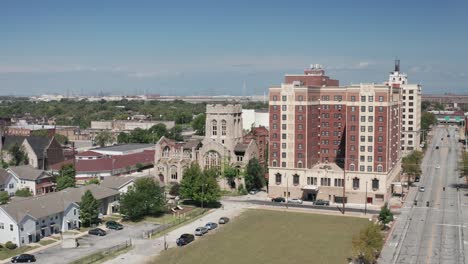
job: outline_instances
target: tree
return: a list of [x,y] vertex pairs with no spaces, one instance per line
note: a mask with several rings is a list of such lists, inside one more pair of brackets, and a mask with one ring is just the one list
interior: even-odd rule
[[380,222],[384,225],[385,225],[393,221],[393,214],[388,207],[388,205],[386,202],[381,208],[381,212],[380,210],[379,216],[378,218]]
[[124,143],[128,143],[130,142],[130,138],[129,134],[128,134],[124,132],[120,132],[117,138],[117,142],[120,144]]
[[27,188],[22,188],[24,189],[20,189],[16,190],[15,195],[15,196],[22,197],[28,197],[32,196],[31,191]]
[[432,113],[428,112],[422,112],[421,119],[421,129],[423,130],[427,130],[429,129],[431,125],[433,125],[437,124],[437,120],[436,116]]
[[0,204],[5,204],[9,202],[10,198],[9,194],[5,191],[0,191]]
[[371,223],[363,230],[360,233],[353,236],[352,243],[352,247],[353,257],[361,263],[370,264],[375,262],[378,255],[382,248],[384,243],[383,236],[378,225]]
[[136,180],[134,185],[129,189],[127,193],[122,195],[120,201],[120,212],[125,216],[131,220],[135,221],[140,219],[147,215],[155,215],[159,214],[164,211],[165,200],[162,188],[153,179],[149,178],[141,178]]
[[226,178],[227,182],[231,188],[234,188],[235,186],[235,179],[239,176],[238,173],[237,169],[228,164],[225,164],[223,173],[225,178]]
[[162,124],[158,124],[153,126],[148,130],[148,132],[151,136],[151,141],[152,143],[156,143],[162,136],[166,136],[168,133],[166,126],[167,125]]
[[94,178],[92,179],[91,179],[87,181],[86,181],[85,185],[89,185],[94,184],[98,185],[100,184],[100,180],[98,178]]
[[252,158],[247,165],[246,170],[245,177],[245,181],[246,189],[250,191],[252,188],[260,189],[264,186],[265,182],[263,173],[263,169],[259,162],[257,158]]
[[65,145],[69,144],[69,140],[68,137],[65,136],[60,134],[55,134],[54,138],[58,141],[57,142],[61,144],[61,145]]
[[421,170],[420,165],[422,161],[423,155],[421,151],[413,151],[412,153],[402,159],[402,166],[403,172],[407,174],[408,176],[408,182],[409,180],[409,176],[418,176],[421,174]]
[[203,114],[200,114],[194,118],[191,124],[192,128],[195,130],[197,135],[203,135],[205,134],[205,130],[206,114],[202,113]]
[[167,136],[168,138],[173,139],[177,141],[181,141],[183,140],[182,133],[182,126],[180,125],[175,125],[173,128],[168,131]]
[[99,133],[98,133],[95,138],[95,143],[101,147],[103,147],[107,145],[112,143],[114,140],[114,139],[111,133],[107,131],[103,131]]
[[12,157],[10,164],[14,166],[25,165],[26,165],[29,163],[29,159],[22,146],[20,146],[17,142],[10,147],[9,152]]
[[194,163],[184,172],[180,187],[180,194],[183,198],[190,199],[198,203],[206,203],[208,204],[217,202],[220,199],[221,195],[220,189],[216,177],[217,173],[215,170],[211,169],[203,171],[200,168],[198,164]]
[[169,194],[173,196],[179,196],[180,190],[180,184],[176,182],[177,183],[173,183],[170,189]]
[[98,222],[99,212],[99,203],[94,197],[91,191],[90,190],[86,190],[86,191],[81,198],[80,205],[80,213],[79,217],[81,221],[81,223],[84,227],[88,227],[92,224]]
[[64,164],[59,171],[59,176],[58,176],[56,181],[57,185],[56,187],[58,191],[71,187],[75,187],[75,169],[73,164]]

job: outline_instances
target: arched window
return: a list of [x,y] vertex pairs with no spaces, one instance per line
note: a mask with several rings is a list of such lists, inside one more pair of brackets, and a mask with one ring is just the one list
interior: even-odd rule
[[349,169],[351,171],[355,171],[355,165],[354,164],[350,164]]
[[302,168],[303,166],[302,161],[298,161],[297,166],[298,168]]
[[299,186],[299,175],[298,174],[294,174],[293,177],[293,185],[297,186],[298,184]]
[[221,157],[218,152],[214,151],[210,151],[206,153],[205,158],[205,169],[209,169],[212,168],[218,171],[218,173],[221,169]]
[[377,172],[383,172],[383,166],[382,165],[378,165],[377,168]]
[[226,120],[222,120],[221,126],[223,127],[221,127],[222,131],[222,135],[225,136],[226,134],[226,126],[227,128],[226,122],[227,124]]
[[353,179],[353,189],[359,189],[359,186],[360,182],[359,177],[358,179],[357,177]]
[[216,136],[217,134],[217,122],[216,120],[212,120],[212,135]]
[[281,184],[282,179],[282,175],[280,173],[276,173],[275,176],[276,184],[279,184],[277,185]]
[[177,167],[175,166],[171,166],[170,169],[171,180],[177,180],[178,178],[177,171]]
[[169,157],[170,151],[170,149],[167,145],[163,150],[163,157]]
[[375,177],[372,181],[372,189],[375,191],[379,189],[379,180],[376,178]]

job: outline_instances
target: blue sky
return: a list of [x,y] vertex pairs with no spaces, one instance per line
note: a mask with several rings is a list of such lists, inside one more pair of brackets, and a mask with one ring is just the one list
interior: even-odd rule
[[[285,73],[300,73],[309,63],[323,64],[331,77],[339,79],[342,84],[385,81],[396,57],[401,60],[402,70],[408,74],[411,82],[423,84],[425,93],[468,92],[468,32],[467,1],[399,1],[354,0],[302,1],[251,0],[225,1],[40,1],[6,0],[0,2],[0,95],[33,95],[47,93],[95,94],[101,91],[114,94],[157,93],[165,95],[208,94],[262,94],[271,86],[280,84]],[[248,89],[243,91],[244,80]]]

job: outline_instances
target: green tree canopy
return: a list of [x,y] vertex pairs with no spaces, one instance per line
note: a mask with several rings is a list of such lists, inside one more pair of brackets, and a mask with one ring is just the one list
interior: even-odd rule
[[421,170],[420,165],[422,161],[423,155],[421,151],[413,151],[412,153],[402,159],[402,166],[403,172],[408,174],[409,175],[419,176],[421,174]]
[[11,165],[13,166],[26,165],[29,163],[29,159],[28,156],[24,150],[22,146],[17,143],[16,143],[12,145],[9,150],[8,150],[12,158],[10,164]]
[[257,158],[252,158],[247,165],[245,175],[245,181],[246,189],[250,191],[252,188],[260,189],[264,186],[265,182],[265,181],[263,173],[263,169],[259,162]]
[[120,132],[117,138],[117,142],[120,144],[122,144],[129,143],[130,141],[130,137],[128,133],[124,132]]
[[198,203],[208,204],[212,204],[218,202],[221,196],[220,189],[216,178],[218,173],[212,169],[202,171],[197,163],[193,163],[184,173],[181,183],[180,189],[180,193],[183,198],[190,199]]
[[153,179],[149,178],[141,178],[136,180],[134,185],[128,191],[128,192],[122,195],[120,201],[120,212],[126,217],[133,221],[138,220],[142,218],[147,215],[155,215],[159,214],[164,211],[164,207],[166,202],[164,196],[162,188]]
[[98,222],[99,212],[99,203],[95,198],[90,190],[86,190],[86,191],[81,198],[80,205],[80,215],[79,217],[81,221],[81,223],[84,227],[88,227],[92,224],[97,223]]
[[358,234],[355,235],[352,240],[352,250],[354,259],[361,263],[370,264],[375,263],[377,257],[382,248],[384,243],[384,239],[379,226],[373,223],[371,223],[363,230]]
[[192,128],[195,130],[197,135],[205,135],[205,129],[206,115],[207,114],[203,113],[201,114],[200,114],[194,118],[191,124]]
[[385,205],[381,207],[381,212],[380,210],[379,216],[378,218],[381,223],[385,225],[393,221],[393,214],[388,207],[388,205],[386,202]]
[[100,180],[98,178],[94,178],[92,179],[91,179],[87,181],[86,181],[85,185],[89,185],[94,184],[98,185],[100,184]]
[[436,116],[432,113],[428,112],[422,112],[421,119],[421,129],[423,130],[427,130],[429,129],[431,125],[433,125],[437,124],[437,120]]
[[0,204],[5,204],[9,202],[10,198],[9,194],[5,191],[0,191]]
[[31,191],[27,188],[22,188],[24,189],[20,189],[16,190],[15,195],[15,196],[22,197],[28,197],[32,196],[32,195]]
[[62,166],[62,167],[59,171],[59,176],[57,176],[56,181],[57,185],[56,188],[58,191],[71,187],[75,187],[75,169],[73,164],[66,164]]
[[99,133],[98,133],[95,138],[95,143],[101,147],[103,147],[107,145],[112,143],[114,140],[114,139],[111,133],[107,131],[103,131]]

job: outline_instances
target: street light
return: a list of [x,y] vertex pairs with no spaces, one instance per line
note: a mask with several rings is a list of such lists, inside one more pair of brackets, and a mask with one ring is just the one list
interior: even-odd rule
[[288,204],[289,192],[289,188],[288,175],[285,173],[287,187],[286,196],[286,209],[288,209]]
[[365,194],[365,216],[367,212],[367,188],[368,182],[366,179]]

